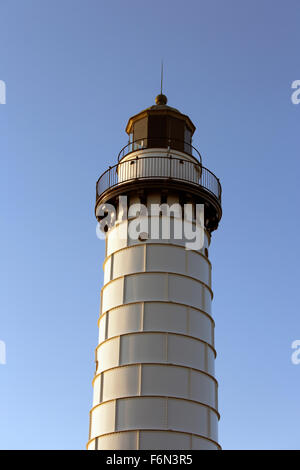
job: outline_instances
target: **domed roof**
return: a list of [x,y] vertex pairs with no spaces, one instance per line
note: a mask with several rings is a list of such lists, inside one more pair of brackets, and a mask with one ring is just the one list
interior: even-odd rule
[[171,107],[167,105],[167,98],[164,94],[159,94],[155,100],[156,104],[149,107],[141,111],[130,118],[126,127],[126,132],[129,134],[131,131],[133,123],[138,120],[149,115],[157,113],[162,114],[166,114],[186,121],[186,124],[190,129],[193,135],[196,128],[188,116],[181,113],[178,109]]

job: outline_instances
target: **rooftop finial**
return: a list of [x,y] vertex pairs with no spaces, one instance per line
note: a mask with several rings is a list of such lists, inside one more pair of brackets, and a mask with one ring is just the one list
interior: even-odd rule
[[157,105],[166,105],[167,103],[167,97],[162,93],[163,87],[163,61],[162,59],[161,66],[161,88],[160,93],[155,99],[156,106]]
[[161,93],[160,93],[162,96],[163,82],[163,59],[161,62]]

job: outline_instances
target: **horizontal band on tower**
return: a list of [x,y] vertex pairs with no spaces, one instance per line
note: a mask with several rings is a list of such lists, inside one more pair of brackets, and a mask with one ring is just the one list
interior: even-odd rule
[[150,397],[173,398],[185,400],[203,405],[215,410],[218,414],[218,402],[217,398],[218,386],[215,380],[207,374],[197,371],[172,365],[163,366],[160,364],[132,364],[132,365],[105,371],[97,375],[93,384],[94,392],[93,408],[103,403],[125,398],[141,398]]
[[190,305],[183,303],[175,302],[171,300],[163,301],[165,300],[149,300],[145,301],[137,301],[131,302],[113,307],[110,309],[101,313],[100,314],[97,323],[98,328],[101,320],[101,319],[111,311],[118,309],[124,306],[125,305],[127,306],[139,304],[149,304],[154,303],[171,304],[178,305],[183,307],[190,308],[196,310],[207,317],[212,322],[214,327],[215,327],[215,322],[213,318],[210,314],[203,310],[199,308],[190,306]]
[[148,331],[139,331],[129,332],[113,336],[104,340],[104,341],[100,342],[95,349],[96,353],[100,347],[104,344],[111,340],[122,337],[131,335],[152,334],[172,335],[176,336],[185,337],[198,341],[203,344],[207,346],[213,351],[215,358],[217,357],[217,353],[215,349],[212,345],[205,341],[196,337],[190,335],[174,332],[146,330]]
[[[91,443],[97,439],[108,436],[112,436],[116,435],[120,433],[130,433],[153,432],[166,433],[166,432],[186,435],[189,436],[193,436],[210,442],[216,446],[220,450],[223,448],[215,441],[214,440],[202,435],[180,431],[168,429],[164,430],[158,429],[132,429],[130,430],[124,430],[108,433],[103,434],[96,436],[88,441],[87,446],[87,450],[89,450],[88,447]],[[135,449],[138,450],[140,449]]]
[[137,363],[123,364],[109,368],[97,374],[95,374],[92,380],[92,385],[94,385],[94,381],[100,376],[104,373],[110,371],[120,368],[123,368],[137,366],[153,366],[172,367],[176,367],[185,369],[197,372],[198,373],[206,375],[208,377],[214,381],[217,387],[219,386],[217,379],[214,376],[207,372],[202,370],[197,369],[192,367],[174,363],[169,363],[141,362],[135,362]]
[[138,334],[130,334],[113,338],[106,341],[95,349],[96,369],[96,373],[103,372],[108,369],[116,367],[120,365],[128,365],[139,362],[142,363],[150,363],[179,365],[183,365],[201,371],[205,371],[214,376],[214,371],[215,353],[213,348],[208,346],[205,342],[192,339],[184,336],[165,333],[156,333],[146,332]]
[[108,286],[112,283],[118,280],[127,278],[132,276],[139,275],[144,275],[161,274],[163,275],[183,277],[194,281],[200,284],[204,287],[209,291],[211,296],[211,300],[213,300],[213,292],[212,290],[207,284],[200,280],[191,276],[184,274],[175,272],[161,271],[142,271],[138,272],[134,272],[129,274],[122,275],[111,280],[104,285],[101,289],[101,295],[107,286]]
[[95,409],[101,406],[111,402],[115,402],[119,400],[128,399],[133,399],[154,398],[171,399],[184,401],[196,404],[207,408],[214,412],[217,416],[219,421],[220,419],[220,415],[217,409],[205,403],[190,399],[186,398],[173,396],[163,395],[155,395],[151,394],[153,395],[134,395],[124,396],[107,400],[104,401],[94,406],[90,409],[89,414],[91,415]]
[[106,256],[106,257],[103,263],[102,268],[104,269],[105,266],[109,258],[111,258],[113,255],[126,250],[137,247],[142,246],[161,246],[166,247],[171,246],[177,248],[182,249],[186,251],[192,252],[204,258],[210,266],[212,266],[210,261],[208,257],[205,256],[202,252],[195,250],[186,250],[186,248],[182,245],[171,243],[163,243],[159,242],[155,243],[151,241],[150,242],[144,241],[146,242],[141,242],[134,244],[125,246],[120,248]]
[[116,399],[99,405],[93,408],[91,415],[91,437],[98,435],[124,430],[139,429],[162,429],[160,430],[173,429],[182,432],[190,432],[195,434],[204,435],[210,439],[217,440],[217,430],[219,418],[219,414],[213,409],[199,403],[174,397],[164,397],[153,396],[149,397],[133,397]]
[[99,343],[109,338],[127,333],[144,332],[157,332],[176,333],[181,334],[202,340],[210,344],[214,347],[214,324],[208,316],[195,309],[178,304],[166,302],[139,302],[141,303],[127,304],[123,305],[110,310],[104,314],[98,322],[99,330]]
[[105,285],[101,291],[101,313],[118,306],[124,305],[135,302],[156,301],[172,301],[176,303],[188,305],[193,308],[205,310],[209,315],[211,311],[212,293],[210,288],[204,283],[194,278],[179,274],[160,272],[144,272],[119,277],[112,280]]
[[182,367],[172,364],[160,364],[138,363],[103,371],[98,374],[93,381],[94,393],[93,407],[107,401],[111,401],[125,397],[157,397],[155,396],[184,399],[208,406],[218,411],[218,401],[217,396],[218,386],[217,382],[210,374],[197,370],[186,367]]
[[171,246],[160,244],[145,244],[122,248],[108,256],[104,264],[104,287],[111,281],[120,277],[138,274],[149,273],[165,273],[186,276],[203,283],[211,289],[211,265],[206,257],[199,253],[186,250],[177,246]]

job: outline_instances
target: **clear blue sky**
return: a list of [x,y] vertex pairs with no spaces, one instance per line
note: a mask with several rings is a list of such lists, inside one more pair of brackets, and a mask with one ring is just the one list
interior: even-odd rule
[[92,398],[92,386],[104,249],[95,234],[96,221],[93,214],[96,180],[107,167],[115,163],[120,148],[127,143],[124,128],[129,116],[152,104],[160,86],[160,60],[165,60],[165,89],[170,105],[189,115],[197,127],[194,144],[202,152],[204,164],[220,177],[223,187],[223,218],[218,231],[213,237],[210,255],[213,263],[214,311],[216,322],[217,372],[220,408],[220,442],[225,449],[299,448],[299,407],[300,367],[291,364],[291,342],[300,338],[299,301],[299,186],[300,167],[299,154],[300,105],[291,104],[291,82],[300,78],[300,5],[298,1],[236,0],[103,1],[99,0],[2,0],[0,8],[0,77],[7,85],[7,105],[0,105],[1,199],[1,304],[0,339],[7,345],[7,365],[0,365],[0,448],[43,449],[83,449],[88,439],[89,412]]

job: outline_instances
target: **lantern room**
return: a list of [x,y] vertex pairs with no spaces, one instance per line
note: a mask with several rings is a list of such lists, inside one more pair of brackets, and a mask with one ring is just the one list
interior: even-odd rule
[[190,154],[192,154],[192,137],[196,129],[189,117],[181,113],[176,109],[167,105],[167,97],[161,93],[155,100],[156,104],[144,110],[130,118],[126,127],[126,131],[129,136],[129,141],[132,145],[132,151],[142,148],[170,148]]

